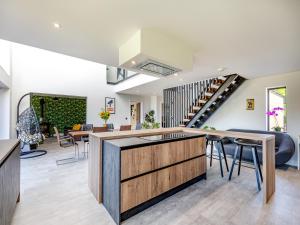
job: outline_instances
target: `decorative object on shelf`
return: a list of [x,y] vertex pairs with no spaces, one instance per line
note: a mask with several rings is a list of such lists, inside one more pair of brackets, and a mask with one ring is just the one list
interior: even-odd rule
[[107,97],[105,97],[105,111],[109,112],[111,114],[115,114],[115,98]]
[[202,128],[205,130],[216,130],[216,128],[215,128],[207,125]]
[[155,117],[154,119],[155,112],[154,110],[150,110],[149,112],[145,114],[145,119],[143,120],[146,120],[142,123],[142,127],[145,129],[153,129],[161,127],[159,126],[161,125],[157,122],[155,122]]
[[107,124],[107,120],[110,118],[110,112],[105,110],[102,110],[99,114],[100,117],[103,121],[104,119],[104,126],[105,128]]
[[246,102],[246,110],[254,110],[255,102],[254,104],[254,99],[247,99]]
[[281,107],[275,107],[271,110],[266,112],[266,114],[270,117],[272,116],[273,117],[275,122],[275,126],[271,128],[273,129],[273,130],[277,132],[281,132],[284,128],[280,126],[277,118],[279,114],[279,111],[284,111],[285,109]]

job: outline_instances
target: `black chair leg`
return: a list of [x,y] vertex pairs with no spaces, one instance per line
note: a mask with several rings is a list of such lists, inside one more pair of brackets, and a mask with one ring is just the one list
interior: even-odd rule
[[260,180],[259,170],[258,167],[258,163],[256,158],[255,149],[256,148],[252,147],[252,152],[253,160],[255,167],[255,171],[257,183],[258,191],[262,190],[261,189]]
[[221,150],[218,148],[217,148],[219,159],[220,168],[221,176],[224,177],[222,163],[222,159]]
[[255,148],[255,152],[256,158],[258,165],[259,172],[260,174],[261,182],[263,182],[263,178],[260,164],[258,154],[256,146]]
[[223,153],[224,158],[227,171],[228,173],[229,171],[229,169],[226,155],[224,147],[222,141],[220,141],[221,148]]
[[229,175],[229,182],[231,179],[233,171],[237,156],[237,152],[238,152],[239,147],[237,144],[235,151],[232,164],[231,167]]
[[211,141],[211,147],[210,160],[210,167],[212,167],[212,163],[213,153],[213,141]]
[[239,159],[238,172],[238,177],[240,174],[241,165],[243,150],[243,146],[240,146],[240,152]]

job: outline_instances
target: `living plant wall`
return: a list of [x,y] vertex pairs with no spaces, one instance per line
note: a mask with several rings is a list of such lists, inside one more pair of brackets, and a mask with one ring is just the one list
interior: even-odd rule
[[31,103],[34,109],[41,124],[47,124],[49,127],[49,131],[50,135],[53,135],[54,131],[53,127],[56,126],[61,134],[63,133],[65,128],[71,128],[75,124],[81,124],[86,123],[86,109],[87,105],[85,97],[81,97],[44,95],[32,94],[31,97]]

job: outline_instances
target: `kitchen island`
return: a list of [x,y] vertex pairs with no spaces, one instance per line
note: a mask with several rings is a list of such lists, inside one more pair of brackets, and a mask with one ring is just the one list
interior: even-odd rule
[[103,204],[117,224],[171,195],[206,177],[205,137],[205,135],[182,132],[170,133],[150,136],[136,137],[131,137],[104,141],[103,146],[103,173],[102,177],[103,187]]
[[[134,138],[138,137],[153,136],[178,132],[182,132],[193,133],[197,135],[204,135],[208,134],[215,135],[222,137],[245,138],[262,142],[263,150],[263,175],[264,179],[263,186],[263,202],[267,203],[275,191],[275,137],[273,135],[233,132],[229,131],[212,131],[180,127],[173,128],[165,128],[146,130],[140,130],[124,131],[97,133],[90,134],[89,139],[90,144],[89,153],[88,177],[89,187],[91,191],[99,203],[103,203],[105,206],[105,195],[108,195],[105,189],[107,184],[104,178],[108,172],[113,172],[106,169],[105,161],[110,161],[105,157],[104,149],[106,144],[114,147],[120,154],[119,158],[122,159],[122,151],[127,152],[121,149],[124,148],[128,148],[127,144],[134,148],[132,144],[136,139]],[[127,200],[128,204],[122,203],[122,196],[119,196],[117,200],[113,200],[118,203],[120,207],[119,211],[112,217],[118,222],[122,219],[125,219],[143,209],[144,200],[148,204],[155,204],[147,201],[154,199],[156,195],[152,195],[147,192],[147,198],[144,198],[139,195],[136,196]],[[125,183],[127,178],[137,178],[135,173],[140,173],[145,176],[143,168],[137,167],[122,173],[122,164],[120,163],[119,180],[113,181],[117,184],[118,182]],[[154,185],[154,192],[157,191],[159,197],[161,192],[166,193],[168,189],[160,189],[161,187],[165,188],[162,182],[162,186]],[[141,154],[136,157],[134,162],[138,162],[144,160],[149,160],[146,155]],[[206,169],[206,161],[205,164],[205,171],[198,171],[199,179],[205,177]],[[136,183],[131,183],[128,187],[132,188],[136,187],[140,188],[142,183],[138,182]],[[133,196],[136,193],[130,192],[134,189],[128,189],[125,191],[125,184],[123,190],[123,193],[129,192],[129,197]],[[107,210],[112,214],[112,209],[116,206],[106,206]],[[204,142],[198,146],[200,146],[200,150],[203,151]],[[147,142],[150,141],[145,139],[144,140],[139,139],[139,144],[144,141]],[[151,167],[149,165],[147,168],[152,170],[153,163],[150,163]],[[177,155],[173,151],[171,155],[175,156]],[[119,190],[122,194],[121,184]],[[203,136],[197,138],[205,139]],[[145,148],[145,146],[138,146],[141,148]],[[158,160],[160,158],[156,158],[154,161]],[[120,140],[124,138],[124,142]],[[163,143],[155,143],[159,145]],[[131,163],[130,165],[134,165],[135,163]],[[138,151],[141,152],[148,152],[146,151]],[[156,161],[155,166],[158,165]],[[190,158],[190,162],[193,157]],[[156,140],[151,140],[155,142]],[[116,215],[118,214],[119,218]]]

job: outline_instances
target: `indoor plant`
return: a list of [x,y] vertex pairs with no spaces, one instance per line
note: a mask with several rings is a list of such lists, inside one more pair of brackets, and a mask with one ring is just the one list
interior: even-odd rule
[[108,120],[110,116],[110,112],[103,110],[99,113],[99,115],[102,120],[104,120],[104,125],[106,128],[107,120]]
[[154,110],[150,110],[149,112],[145,114],[145,120],[142,124],[142,127],[145,129],[150,129],[159,128],[160,126],[161,125],[157,122],[155,122],[154,116],[155,112]]
[[277,116],[278,118],[279,113],[278,115],[278,111],[282,111],[285,109],[281,107],[275,107],[271,110],[266,112],[266,113],[269,117],[273,116],[273,118],[274,116],[275,126],[271,128],[275,131],[280,132],[283,130],[283,127],[280,127],[278,121]]

